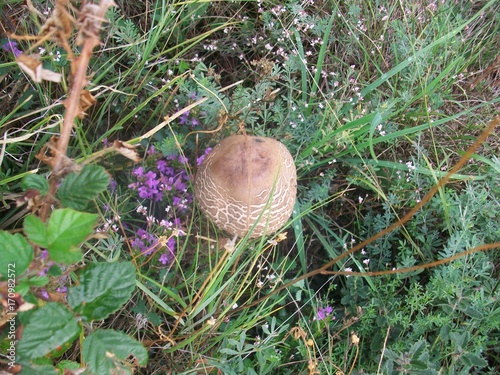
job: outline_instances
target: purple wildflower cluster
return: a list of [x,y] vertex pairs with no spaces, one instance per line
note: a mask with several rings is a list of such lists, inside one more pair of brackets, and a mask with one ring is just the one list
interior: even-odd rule
[[[176,242],[176,238],[173,234],[169,238],[163,237],[166,239],[166,243],[160,243],[162,239],[145,230],[141,228],[137,230],[137,235],[131,243],[132,247],[140,251],[145,255],[149,255],[158,249],[163,250],[159,258],[159,262],[165,265],[170,264],[174,258],[175,254]],[[183,234],[183,231],[178,230],[174,233],[178,235]]]
[[[165,212],[160,220],[155,217],[145,205],[140,204],[136,211],[143,217],[146,224],[145,228],[139,228],[131,242],[132,248],[146,255],[152,255],[157,252],[161,253],[158,261],[164,265],[169,264],[173,261],[178,238],[184,235],[181,219],[187,212],[193,200],[192,196],[188,191],[188,184],[193,177],[186,172],[188,160],[184,155],[169,155],[165,156],[151,147],[148,152],[143,164],[133,169],[132,174],[133,182],[127,186],[137,193],[139,198],[150,203],[150,207],[159,207],[161,201],[165,207]],[[196,117],[197,113],[190,111],[186,111],[179,118],[179,124],[192,127],[199,125],[199,121]],[[211,150],[209,147],[201,156],[196,159],[196,164],[199,166]],[[197,95],[194,91],[187,96],[192,101],[197,100]],[[180,105],[176,98],[176,105]]]
[[[155,165],[151,170],[146,171],[143,166],[139,166],[132,171],[132,175],[135,177],[136,181],[128,186],[133,190],[137,191],[140,198],[147,199],[157,202],[161,200],[168,195],[172,197],[172,201],[174,208],[183,211],[187,210],[188,204],[192,202],[192,197],[187,191],[187,183],[191,180],[183,167],[188,161],[187,157],[170,155],[164,158],[156,158]],[[150,158],[155,158],[157,154],[153,147],[148,154]],[[176,164],[181,166],[180,170],[175,168]]]
[[186,112],[182,114],[179,118],[179,123],[182,125],[189,125],[192,127],[198,126],[200,124],[198,120],[194,117],[191,118],[190,115],[190,111],[186,111]]
[[333,308],[330,306],[325,306],[327,307],[322,307],[318,308],[316,317],[318,321],[321,320],[322,320],[331,315],[332,315],[333,311]]
[[[42,270],[38,272],[38,276],[46,276],[48,271],[50,267],[56,264],[55,262],[49,259],[49,255],[47,250],[42,250],[40,254],[40,259],[43,265]],[[67,293],[67,286],[64,286],[67,281],[67,276],[63,276],[58,279],[59,286],[55,288],[55,292],[62,294]],[[40,288],[40,296],[47,301],[51,299],[48,291],[44,288]]]
[[137,213],[144,217],[147,227],[138,229],[135,238],[131,241],[131,246],[145,255],[149,255],[161,250],[159,261],[164,265],[170,264],[174,258],[178,237],[183,236],[181,217],[187,212],[193,200],[192,196],[188,191],[187,187],[191,177],[186,171],[185,167],[188,162],[187,157],[174,155],[164,156],[152,147],[149,151],[143,167],[139,166],[132,171],[132,176],[136,180],[127,187],[137,192],[140,199],[148,200],[152,203],[163,201],[166,205],[164,218],[159,220],[149,212],[147,207],[141,204],[137,209]]

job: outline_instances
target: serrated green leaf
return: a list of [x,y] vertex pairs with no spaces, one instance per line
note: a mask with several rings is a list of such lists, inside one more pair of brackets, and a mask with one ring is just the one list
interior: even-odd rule
[[148,359],[148,354],[146,349],[137,341],[124,333],[112,330],[98,329],[87,337],[83,343],[82,348],[82,353],[83,361],[87,364],[91,373],[96,374],[131,374],[131,370],[128,366],[124,365],[125,360],[132,355],[135,359],[135,363],[140,366],[146,366]]
[[428,368],[429,367],[428,364],[420,360],[411,360],[411,362],[410,363],[413,370],[424,370]]
[[85,165],[79,173],[69,173],[64,179],[58,191],[57,196],[63,205],[78,210],[84,210],[92,199],[96,198],[99,193],[105,190],[108,186],[111,178],[103,167],[96,165]]
[[11,234],[4,231],[0,231],[0,279],[7,279],[14,278],[19,279],[28,268],[34,256],[33,248],[25,238],[25,237],[18,233],[16,234]]
[[425,342],[424,340],[420,340],[415,343],[414,343],[410,349],[410,355],[414,358],[420,358],[420,357],[426,348],[425,347]]
[[462,311],[467,315],[472,318],[479,320],[484,318],[484,314],[479,310],[471,306],[466,306]]
[[30,189],[34,189],[39,190],[40,194],[45,195],[50,187],[46,178],[40,175],[34,174],[29,174],[25,176],[24,176],[21,182],[21,187],[23,191],[29,190]]
[[82,260],[83,256],[79,248],[77,247],[70,247],[70,248],[64,251],[58,252],[53,251],[51,254],[49,249],[49,251],[51,259],[57,262],[69,265],[70,264],[76,263]]
[[48,284],[49,280],[50,279],[46,276],[36,276],[29,278],[28,282],[31,286],[36,287],[42,287]]
[[66,343],[71,342],[78,336],[80,329],[77,321],[73,315],[66,307],[61,304],[53,302],[49,302],[32,313],[27,324],[24,326],[22,337],[17,346],[18,355],[27,360],[42,357]]
[[[81,368],[79,364],[79,363],[73,361],[67,360],[63,360],[59,362],[58,362],[56,366],[57,369],[63,374],[65,369],[69,370],[77,370]],[[72,371],[70,371],[71,374]]]
[[22,367],[22,374],[25,375],[58,375],[58,374],[53,365],[49,364],[41,364],[20,360],[18,362]]
[[62,276],[63,272],[60,266],[56,265],[52,265],[49,269],[48,268],[47,275],[54,277]]
[[93,228],[96,223],[98,215],[80,212],[68,208],[55,210],[52,214],[49,220],[47,231],[49,257],[56,262],[66,264],[70,264],[80,260],[82,256],[80,250],[76,248],[83,240],[93,232]]
[[78,285],[69,289],[67,297],[68,302],[74,311],[84,316],[89,320],[99,320],[107,318],[110,314],[116,311],[124,305],[130,298],[135,287],[135,279],[136,277],[135,268],[131,262],[117,262],[115,263],[96,263],[92,264],[82,272],[79,278],[80,281]]
[[34,215],[29,215],[24,219],[23,226],[24,232],[30,241],[44,248],[48,248],[47,228],[46,224],[38,217]]
[[25,296],[29,291],[31,286],[30,285],[27,279],[23,279],[19,281],[14,290],[22,296]]
[[476,355],[471,353],[464,353],[461,358],[467,365],[471,366],[475,366],[480,368],[484,367],[488,365],[488,362],[479,356]]

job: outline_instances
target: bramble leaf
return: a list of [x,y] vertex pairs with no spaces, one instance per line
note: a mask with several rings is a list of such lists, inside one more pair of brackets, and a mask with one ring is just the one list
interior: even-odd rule
[[123,363],[132,355],[135,359],[135,365],[144,366],[147,364],[148,356],[147,350],[137,341],[129,336],[119,331],[98,329],[87,337],[83,343],[82,348],[82,353],[83,361],[88,364],[88,368],[92,374],[132,374],[131,369]]
[[136,275],[135,268],[131,262],[117,262],[115,263],[93,263],[79,275],[79,285],[69,289],[67,297],[68,302],[74,311],[84,316],[89,320],[99,320],[107,318],[110,314],[116,311],[124,305],[130,298],[135,287],[135,279]]
[[111,178],[103,167],[96,165],[85,165],[79,173],[69,173],[64,179],[58,191],[57,196],[63,205],[78,210],[83,210],[87,207],[89,202],[108,187]]
[[28,242],[20,233],[12,234],[4,231],[0,231],[0,279],[4,279],[11,278],[10,274],[17,279],[27,270],[33,258],[34,254],[32,246]]
[[93,228],[96,223],[98,215],[80,212],[68,208],[53,211],[48,223],[47,231],[48,247],[49,255],[52,260],[59,263],[70,264],[79,261],[82,257],[80,250],[76,247],[88,237],[93,232]]
[[77,320],[67,308],[60,303],[50,302],[33,312],[23,330],[23,335],[17,346],[18,354],[25,359],[35,359],[46,355],[61,346],[72,341],[78,336],[80,329]]
[[31,189],[35,189],[39,191],[41,195],[45,195],[47,192],[49,188],[49,186],[48,182],[46,178],[40,175],[36,174],[29,174],[25,176],[24,176],[21,183],[21,187],[23,191],[25,191]]
[[48,363],[44,363],[44,361],[39,361],[43,363],[38,363],[38,361],[30,361],[18,360],[18,362],[22,367],[22,374],[25,375],[60,375],[56,370],[53,365]]
[[67,360],[61,360],[61,361],[57,363],[56,367],[60,372],[60,373],[64,374],[65,370],[70,370],[70,374],[72,370],[74,374],[80,367],[79,363],[73,361]]
[[28,215],[24,220],[23,226],[24,232],[30,241],[44,248],[48,247],[47,231],[47,227],[45,223],[38,217],[34,215]]

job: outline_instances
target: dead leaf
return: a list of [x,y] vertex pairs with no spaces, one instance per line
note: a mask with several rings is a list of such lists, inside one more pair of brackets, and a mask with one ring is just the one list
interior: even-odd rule
[[[53,136],[48,143],[44,144],[37,155],[35,156],[36,158],[49,166],[54,169],[56,161],[57,145],[60,137]],[[79,170],[81,166],[74,163],[72,159],[71,159],[65,155],[62,155],[62,166],[59,170],[58,175],[64,175],[71,172],[75,172]]]
[[39,191],[35,189],[28,189],[21,195],[16,199],[16,207],[20,207],[26,204],[26,208],[32,212],[34,212],[37,210],[41,203],[42,199]]
[[89,2],[84,3],[81,8],[79,14],[77,21],[79,30],[76,41],[76,45],[82,45],[87,38],[91,38],[98,42],[99,40],[99,34],[103,22],[107,22],[104,16],[108,8],[116,5],[113,0],[103,0],[98,4],[93,4]]
[[79,107],[82,113],[85,113],[86,110],[96,103],[96,100],[94,96],[87,90],[83,90],[81,94]]
[[43,68],[39,55],[28,55],[24,53],[16,57],[16,61],[21,69],[36,82],[39,83],[43,80],[59,83],[61,80],[61,74]]
[[[80,100],[78,106],[78,113],[77,115],[79,119],[83,119],[86,114],[86,112],[90,107],[96,103],[96,100],[94,96],[87,90],[82,90],[80,97]],[[63,104],[64,104],[66,108],[66,100]]]
[[112,147],[119,153],[128,158],[136,163],[140,162],[141,160],[140,156],[136,150],[135,146],[125,143],[121,141],[115,140],[113,143]]
[[68,0],[57,0],[55,6],[54,11],[41,28],[39,33],[43,39],[52,38],[65,49],[71,59],[73,55],[68,42],[71,36],[73,30],[73,26],[75,21],[73,16],[69,12],[69,7]]

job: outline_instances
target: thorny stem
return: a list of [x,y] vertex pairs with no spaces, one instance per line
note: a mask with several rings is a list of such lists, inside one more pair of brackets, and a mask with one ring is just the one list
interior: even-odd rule
[[108,8],[116,4],[111,0],[102,0],[99,5],[92,5],[87,7],[83,4],[81,11],[83,20],[89,21],[88,23],[82,22],[79,31],[83,37],[83,46],[80,55],[72,61],[73,73],[69,96],[66,102],[66,106],[61,133],[57,145],[55,152],[52,172],[49,189],[40,212],[40,216],[44,221],[48,216],[51,206],[54,202],[58,184],[60,180],[62,172],[65,166],[65,159],[69,142],[75,119],[79,114],[79,110],[80,99],[83,89],[88,82],[86,76],[87,68],[94,48],[100,44],[99,33],[106,12]]
[[53,175],[58,175],[63,168],[64,163],[63,162],[68,146],[74,121],[78,114],[79,101],[83,88],[87,82],[86,77],[86,72],[93,48],[99,44],[98,41],[93,38],[88,38],[84,43],[81,54],[73,63],[76,64],[76,69],[71,87],[63,122],[62,130],[58,141],[53,170]]

